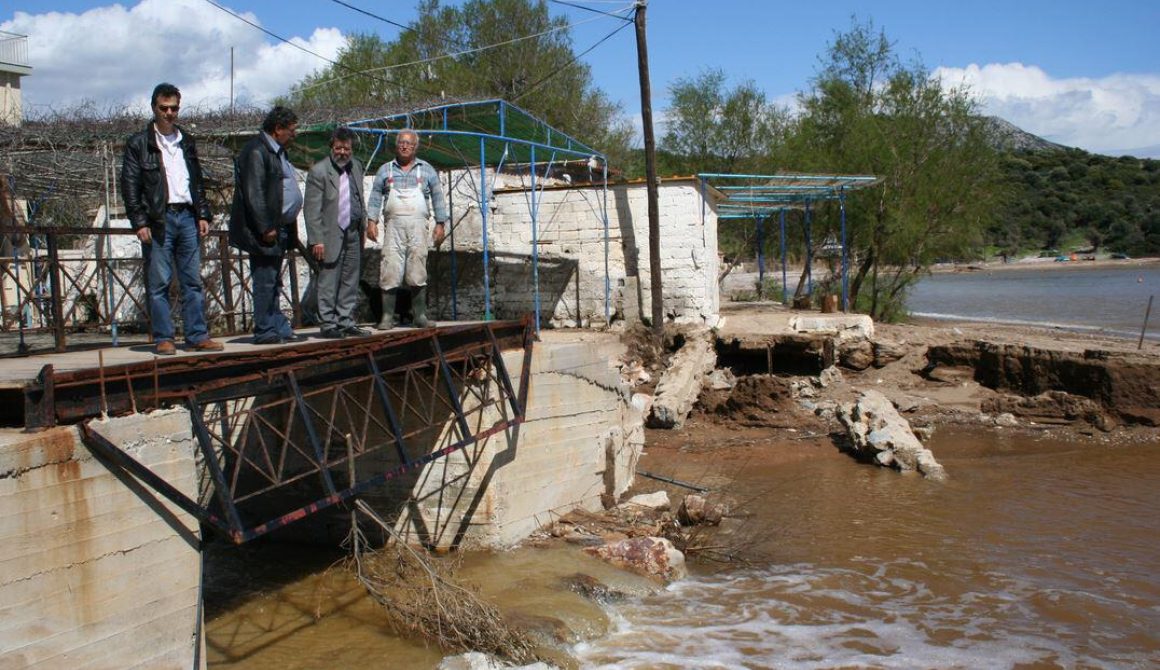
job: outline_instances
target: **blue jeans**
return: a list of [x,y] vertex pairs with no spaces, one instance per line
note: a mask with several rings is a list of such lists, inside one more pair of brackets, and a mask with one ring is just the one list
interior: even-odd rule
[[209,338],[204,310],[205,297],[201,276],[200,243],[197,222],[191,210],[167,211],[164,236],[160,244],[156,238],[149,244],[142,244],[147,276],[147,290],[152,334],[154,342],[173,341],[175,336],[170,299],[170,286],[175,270],[180,284],[184,338],[187,343],[196,344]]
[[[270,256],[251,254],[249,260],[254,313],[254,341],[258,343],[273,343],[293,336],[292,326],[281,310],[280,303],[284,255]],[[278,235],[286,236],[286,227],[282,226]]]

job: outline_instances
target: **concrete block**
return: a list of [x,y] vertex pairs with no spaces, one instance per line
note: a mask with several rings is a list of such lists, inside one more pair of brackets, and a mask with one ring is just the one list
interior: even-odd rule
[[798,315],[791,318],[789,322],[790,328],[801,333],[836,334],[841,339],[872,339],[874,331],[872,319],[868,315],[858,314],[820,314],[818,315]]
[[648,422],[651,427],[662,428],[680,428],[701,391],[704,378],[715,366],[716,354],[711,342],[712,338],[711,333],[705,331],[700,337],[691,337],[675,356],[658,384],[651,414]]
[[[468,465],[464,458],[457,460],[461,467],[436,462],[426,467],[413,494],[423,499],[421,524],[434,533],[428,540],[443,546],[461,535],[466,546],[502,548],[513,545],[559,514],[574,508],[600,509],[602,493],[618,495],[630,487],[643,443],[643,415],[631,404],[628,389],[610,363],[624,346],[609,337],[595,341],[566,343],[545,341],[535,344],[526,419],[518,428],[491,437],[473,453],[478,457]],[[518,370],[523,352],[513,352],[504,356],[509,371]],[[412,520],[406,514],[397,527],[409,530]],[[519,467],[510,466],[518,459]]]
[[[198,592],[197,521],[130,477],[114,475],[88,452],[75,428],[58,428],[36,434],[5,437],[0,450],[0,586],[0,667],[134,668],[192,667]],[[181,410],[93,422],[95,429],[192,498],[197,496],[196,472],[188,414]]]

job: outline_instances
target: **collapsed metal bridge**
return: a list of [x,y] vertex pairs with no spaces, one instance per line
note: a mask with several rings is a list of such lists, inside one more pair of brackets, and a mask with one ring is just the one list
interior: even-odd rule
[[[517,430],[525,416],[534,333],[530,317],[522,320],[449,325],[335,342],[319,342],[259,351],[192,356],[57,373],[50,364],[23,391],[25,427],[33,430],[65,423],[80,423],[84,442],[111,467],[126,472],[234,543],[243,543],[360,495],[498,433]],[[208,487],[194,499],[88,425],[95,417],[181,406],[190,413],[192,433]],[[523,353],[516,383],[504,361],[504,351]]]

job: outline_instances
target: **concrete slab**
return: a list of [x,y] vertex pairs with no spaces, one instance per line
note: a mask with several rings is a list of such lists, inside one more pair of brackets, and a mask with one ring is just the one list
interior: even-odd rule
[[868,315],[847,313],[825,314],[818,312],[794,310],[785,307],[778,303],[723,303],[722,308],[722,322],[717,328],[719,338],[725,340],[768,339],[772,337],[794,335],[836,335],[841,339],[852,338],[873,339],[874,324]]

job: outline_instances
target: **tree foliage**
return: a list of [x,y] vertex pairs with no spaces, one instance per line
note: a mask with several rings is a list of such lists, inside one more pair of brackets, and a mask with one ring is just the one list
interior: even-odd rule
[[896,57],[888,39],[870,23],[855,23],[848,32],[837,35],[827,52],[811,91],[800,96],[802,111],[796,133],[790,137],[785,156],[808,171],[872,174],[881,179],[873,188],[853,194],[848,200],[848,247],[853,263],[849,286],[857,305],[879,319],[899,312],[907,290],[937,259],[965,256],[982,241],[981,235],[1003,193],[998,176],[998,155],[988,138],[987,128],[966,90],[946,87],[920,63],[905,64]]
[[726,74],[720,70],[707,70],[695,77],[677,79],[669,88],[671,105],[666,114],[666,131],[661,141],[661,148],[670,154],[671,167],[683,172],[734,172],[756,167],[770,150],[785,122],[786,112],[769,103],[764,94],[752,80],[744,82],[730,89],[726,87]]
[[545,0],[469,0],[458,6],[442,6],[438,0],[421,0],[418,18],[393,41],[387,42],[372,34],[352,34],[336,60],[338,64],[302,80],[289,97],[290,104],[305,106],[317,104],[333,107],[407,109],[444,101],[501,98],[522,107],[557,128],[617,158],[624,154],[633,131],[617,105],[593,83],[590,70],[574,53],[566,21],[561,17],[551,18]]
[[[853,263],[849,284],[858,306],[877,318],[889,317],[901,307],[907,290],[936,259],[965,255],[982,243],[982,232],[1003,192],[998,180],[997,158],[984,124],[966,90],[945,88],[921,63],[902,63],[895,54],[893,43],[870,23],[854,22],[849,30],[837,35],[820,59],[818,71],[808,91],[799,95],[799,111],[792,120],[766,103],[764,95],[752,82],[727,90],[723,73],[713,70],[695,78],[678,80],[673,86],[664,147],[686,161],[692,171],[780,173],[871,174],[881,179],[873,188],[848,194],[847,245]],[[838,217],[833,204],[815,203],[814,247],[835,228]],[[748,227],[723,225],[720,237],[724,245],[749,245],[754,237]],[[799,237],[791,241],[793,247],[803,248]],[[729,256],[742,248],[724,249]],[[794,228],[802,217],[793,215]]]
[[1014,196],[1001,205],[986,235],[987,244],[997,252],[1014,255],[1033,250],[1069,251],[1081,247],[1093,251],[1105,250],[1138,256],[1160,254],[1160,161],[1127,157],[1115,158],[1093,154],[1077,149],[1014,152],[1004,156],[1001,164],[1004,181],[1011,186]]

